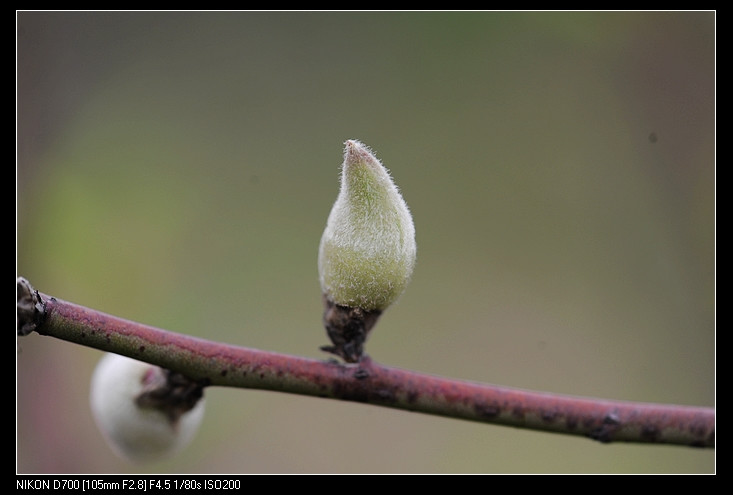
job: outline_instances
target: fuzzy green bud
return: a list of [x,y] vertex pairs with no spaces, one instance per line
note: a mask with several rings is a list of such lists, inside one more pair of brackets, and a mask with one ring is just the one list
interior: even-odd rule
[[[320,282],[326,303],[327,312],[335,306],[349,309],[363,315],[377,315],[371,319],[373,324],[380,313],[397,300],[409,282],[416,260],[415,228],[408,208],[387,170],[368,148],[359,141],[349,139],[345,144],[340,191],[330,213],[320,244],[318,261]],[[359,349],[349,357],[357,360],[360,355]]]

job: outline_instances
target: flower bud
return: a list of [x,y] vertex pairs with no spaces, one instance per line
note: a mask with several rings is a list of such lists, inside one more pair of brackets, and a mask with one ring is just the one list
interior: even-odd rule
[[330,213],[320,244],[318,261],[320,282],[325,302],[324,323],[334,346],[321,349],[340,355],[349,363],[360,360],[367,334],[383,311],[401,295],[410,279],[416,260],[415,228],[408,208],[387,170],[365,145],[353,139],[345,142],[340,191]]
[[204,411],[204,401],[202,397],[202,387],[181,375],[159,367],[115,354],[107,354],[99,362],[92,377],[90,397],[91,409],[96,422],[112,450],[122,457],[135,462],[144,462],[165,458],[180,450],[191,441],[202,420]]

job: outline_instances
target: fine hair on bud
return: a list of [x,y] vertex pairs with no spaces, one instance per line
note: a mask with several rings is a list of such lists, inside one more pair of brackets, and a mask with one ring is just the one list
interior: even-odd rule
[[339,193],[330,213],[320,242],[318,262],[320,284],[324,297],[324,324],[333,344],[322,349],[339,355],[349,362],[358,361],[363,352],[363,345],[367,335],[383,311],[397,300],[407,285],[414,269],[416,257],[415,229],[411,214],[401,194],[388,171],[369,148],[357,140],[346,140]]

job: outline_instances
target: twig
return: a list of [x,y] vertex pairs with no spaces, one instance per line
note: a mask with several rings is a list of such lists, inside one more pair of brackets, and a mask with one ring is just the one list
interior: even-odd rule
[[445,378],[384,366],[366,356],[357,364],[343,364],[333,361],[321,361],[224,344],[187,336],[122,319],[52,297],[34,290],[22,277],[18,282],[18,335],[26,335],[32,331],[101,350],[120,354],[181,373],[203,385],[261,389],[358,402],[430,414],[522,428],[585,436],[601,442],[628,442],[681,445],[715,448],[715,408],[629,402],[556,395]]

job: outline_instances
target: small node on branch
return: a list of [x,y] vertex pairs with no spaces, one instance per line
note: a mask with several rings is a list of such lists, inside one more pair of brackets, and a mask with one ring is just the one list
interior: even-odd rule
[[321,350],[337,355],[350,363],[358,362],[363,355],[365,342],[369,332],[376,323],[381,314],[380,310],[367,311],[360,308],[353,308],[336,304],[324,296],[324,306],[323,323],[334,346],[320,346]]
[[149,408],[158,410],[166,414],[172,424],[176,424],[182,415],[194,408],[203,397],[204,386],[180,373],[165,369],[150,367],[142,379],[143,389],[135,400],[137,405],[142,408]]
[[17,277],[17,335],[24,336],[33,332],[43,321],[45,317],[45,305],[38,291],[33,288],[28,280],[22,277]]

